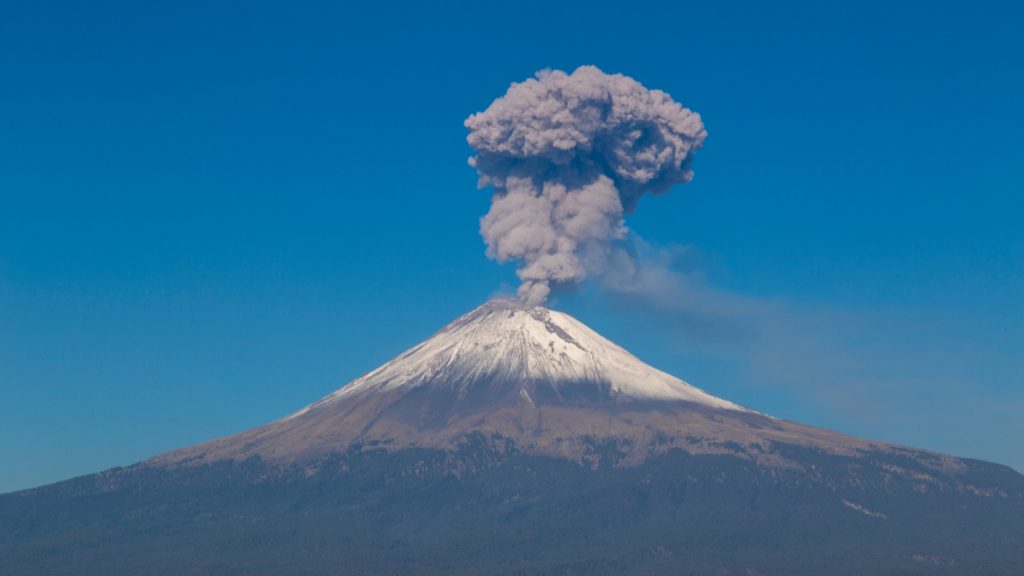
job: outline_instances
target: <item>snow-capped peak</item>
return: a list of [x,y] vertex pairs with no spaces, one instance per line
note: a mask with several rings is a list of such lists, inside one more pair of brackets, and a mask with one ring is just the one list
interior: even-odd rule
[[560,386],[588,385],[601,390],[613,401],[654,400],[687,401],[721,409],[749,411],[743,407],[711,395],[677,378],[649,366],[567,314],[541,307],[525,307],[514,300],[493,300],[459,318],[427,340],[373,371],[357,379],[322,400],[292,416],[298,416],[311,408],[365,393],[388,392],[425,386],[460,392],[481,385],[519,388],[511,391],[532,403],[529,392],[531,385],[544,384],[558,390]]

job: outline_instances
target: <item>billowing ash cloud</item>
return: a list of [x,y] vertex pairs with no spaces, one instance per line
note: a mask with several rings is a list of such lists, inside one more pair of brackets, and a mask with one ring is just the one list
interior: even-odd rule
[[470,116],[464,123],[470,132],[467,140],[477,153],[469,162],[478,171],[480,188],[494,187],[493,205],[481,221],[481,232],[488,247],[488,256],[500,262],[515,261],[521,282],[519,297],[529,304],[543,304],[553,287],[577,284],[589,275],[604,274],[612,262],[623,263],[624,252],[616,246],[626,233],[623,217],[634,209],[642,195],[665,193],[672,185],[690,181],[692,156],[707,135],[699,115],[681,106],[663,91],[647,89],[631,78],[620,74],[609,75],[592,66],[584,66],[569,74],[559,71],[542,71],[533,79],[511,85],[506,94],[493,102],[485,111]]

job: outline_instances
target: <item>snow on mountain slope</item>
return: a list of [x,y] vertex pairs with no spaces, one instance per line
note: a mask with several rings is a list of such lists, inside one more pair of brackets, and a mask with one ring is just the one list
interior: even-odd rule
[[[397,390],[421,386],[442,386],[456,390],[468,388],[479,382],[504,382],[529,398],[525,384],[543,382],[557,389],[560,384],[589,383],[606,391],[611,399],[618,401],[639,400],[680,400],[722,409],[748,411],[743,407],[711,395],[675,377],[651,367],[566,314],[540,307],[524,308],[515,300],[494,300],[459,318],[429,339],[375,370],[345,386],[313,406],[339,401],[356,394]],[[292,416],[305,413],[311,406]]]

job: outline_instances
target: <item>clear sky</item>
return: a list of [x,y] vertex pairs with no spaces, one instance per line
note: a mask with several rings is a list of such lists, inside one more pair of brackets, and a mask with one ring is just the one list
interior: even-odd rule
[[1019,2],[665,2],[407,3],[223,3],[179,2],[4,2],[0,17],[0,491],[24,488],[137,461],[160,452],[252,427],[301,407],[390,358],[496,293],[515,287],[514,270],[487,260],[477,226],[490,201],[469,166],[463,119],[538,70],[592,64],[661,89],[702,115],[710,134],[694,165],[695,181],[661,197],[644,199],[626,224],[660,252],[678,254],[674,264],[695,288],[671,303],[615,296],[588,288],[553,302],[651,363],[711,392],[775,415],[867,437],[1001,462],[1024,471],[1024,106],[1024,13]]

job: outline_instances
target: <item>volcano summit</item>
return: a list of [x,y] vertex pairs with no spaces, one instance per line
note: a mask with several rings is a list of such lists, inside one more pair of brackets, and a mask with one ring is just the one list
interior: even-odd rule
[[614,443],[624,460],[634,464],[675,447],[702,454],[730,452],[765,461],[778,457],[759,448],[778,441],[843,454],[860,449],[886,449],[878,445],[773,418],[712,395],[648,365],[568,315],[539,306],[525,306],[515,300],[495,300],[477,308],[393,360],[296,413],[258,429],[158,457],[149,464],[164,465],[244,459],[255,456],[265,461],[281,463],[307,462],[359,446],[386,446],[389,451],[406,448],[453,449],[473,437],[482,437],[489,448],[514,447],[517,451],[581,461],[592,460],[593,443]]
[[774,418],[715,396],[648,365],[563,312],[498,299],[475,309],[400,356],[297,412],[257,429],[165,454],[136,465],[0,497],[0,558],[6,574],[699,574],[1024,574],[1024,477],[1003,466],[863,440]]

